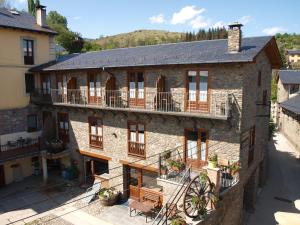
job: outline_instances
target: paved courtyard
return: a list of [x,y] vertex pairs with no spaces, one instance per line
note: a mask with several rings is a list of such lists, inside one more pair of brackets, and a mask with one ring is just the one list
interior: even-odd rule
[[274,142],[269,142],[269,164],[268,179],[266,184],[259,196],[257,201],[255,213],[250,215],[247,222],[247,225],[273,225],[278,223],[275,220],[274,214],[279,211],[284,212],[300,213],[294,206],[294,201],[300,198],[300,161],[297,157],[298,153],[286,138],[278,132],[274,138]]
[[[33,225],[39,225],[43,224],[52,225],[107,225],[146,225],[145,217],[140,215],[129,216],[128,202],[110,207],[103,207],[98,199],[88,204],[83,201],[85,191],[87,187],[80,187],[76,182],[67,182],[57,178],[46,186],[43,185],[42,178],[33,176],[20,182],[9,185],[0,190],[0,225],[20,224]],[[149,220],[147,224],[151,224]]]

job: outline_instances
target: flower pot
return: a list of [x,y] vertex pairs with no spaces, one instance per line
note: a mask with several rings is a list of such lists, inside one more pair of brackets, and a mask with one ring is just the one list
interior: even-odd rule
[[211,168],[216,168],[217,166],[217,161],[208,161],[208,167]]
[[114,194],[108,198],[107,198],[100,196],[99,197],[100,201],[103,206],[110,206],[114,205],[117,201],[119,197],[119,192],[118,194]]

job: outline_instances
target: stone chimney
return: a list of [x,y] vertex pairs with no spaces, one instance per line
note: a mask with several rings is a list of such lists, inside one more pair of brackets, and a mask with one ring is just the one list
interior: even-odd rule
[[46,16],[46,6],[45,6],[40,5],[36,6],[36,21],[39,26],[43,27],[47,27]]
[[241,28],[243,25],[237,22],[234,23],[230,24],[229,23],[228,38],[228,52],[232,53],[236,53],[240,51],[241,47],[241,44],[242,32]]

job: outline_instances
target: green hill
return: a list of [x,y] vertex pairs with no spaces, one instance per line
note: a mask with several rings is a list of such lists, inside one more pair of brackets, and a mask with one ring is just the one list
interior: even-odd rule
[[162,30],[138,30],[136,31],[110,36],[104,37],[94,40],[94,42],[100,45],[102,49],[109,49],[118,48],[131,47],[145,45],[151,45],[165,43],[169,43],[178,42],[184,39],[183,38],[184,33],[164,31]]

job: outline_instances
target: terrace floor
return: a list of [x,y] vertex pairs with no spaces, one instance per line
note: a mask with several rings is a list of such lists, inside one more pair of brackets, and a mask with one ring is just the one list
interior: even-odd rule
[[131,218],[129,215],[128,201],[122,204],[109,207],[102,206],[99,200],[95,200],[88,204],[82,201],[87,186],[81,186],[76,182],[64,180],[58,176],[55,177],[51,176],[48,184],[44,186],[42,176],[32,176],[20,182],[10,184],[0,189],[0,225],[39,225],[43,224],[52,225],[112,225],[142,225],[151,224],[150,217],[147,224],[144,215],[133,215]]

